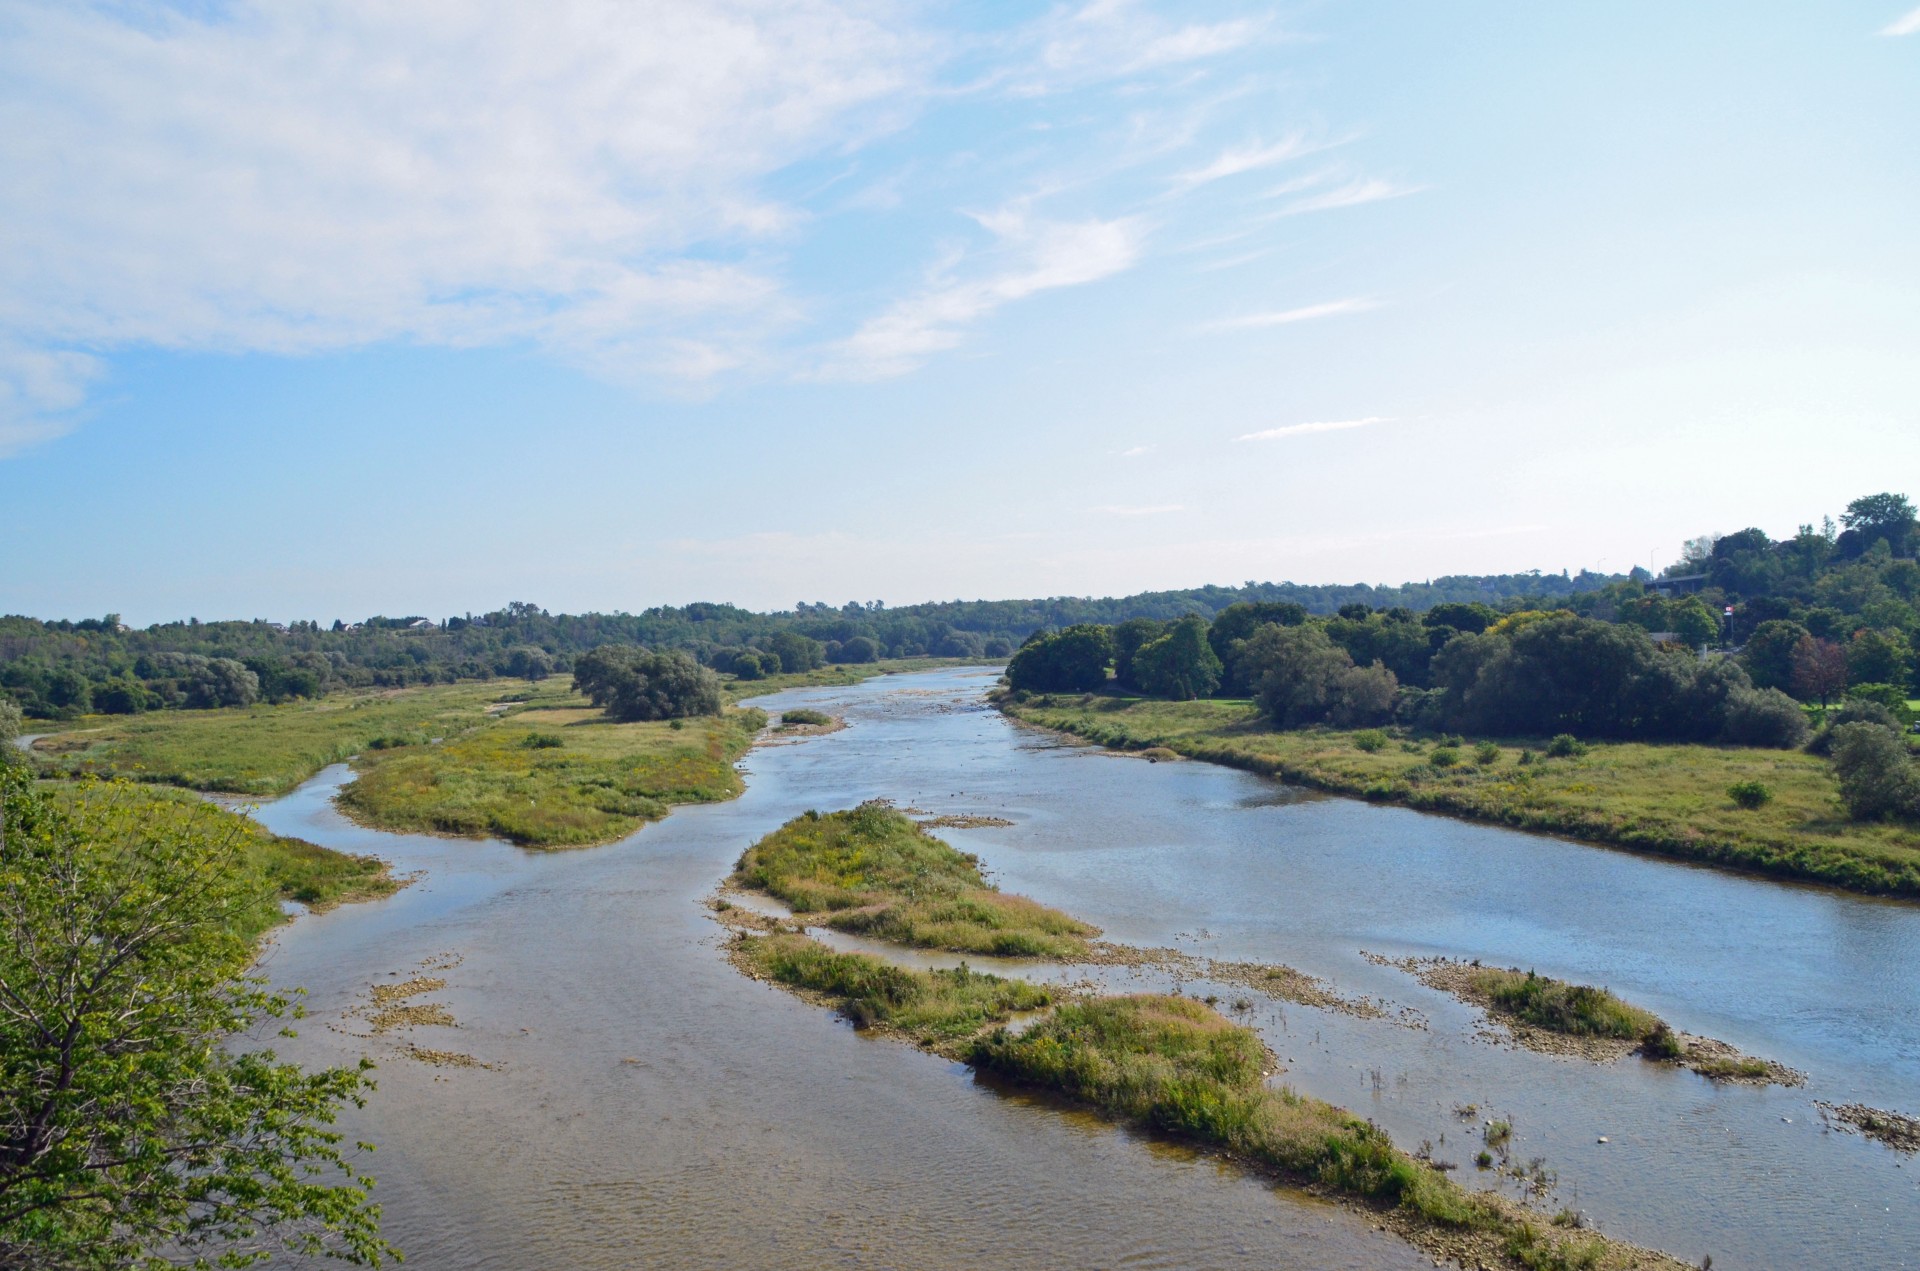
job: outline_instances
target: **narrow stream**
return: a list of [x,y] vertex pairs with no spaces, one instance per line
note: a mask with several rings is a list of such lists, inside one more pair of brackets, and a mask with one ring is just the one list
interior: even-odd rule
[[[366,830],[343,820],[330,798],[351,773],[336,766],[256,815],[274,829],[425,873],[393,899],[305,917],[277,934],[264,965],[277,983],[306,986],[311,1019],[285,1052],[315,1064],[372,1053],[382,1087],[348,1132],[375,1140],[386,1230],[415,1267],[1425,1267],[1431,1263],[1350,1213],[1246,1180],[1208,1160],[981,1087],[961,1067],[856,1033],[825,1012],[735,974],[700,903],[749,843],[798,812],[884,796],[925,810],[1005,816],[1013,826],[941,833],[982,858],[998,882],[1101,925],[1114,940],[1294,966],[1414,1015],[1373,1021],[1244,995],[1296,1087],[1376,1119],[1410,1149],[1424,1140],[1470,1184],[1501,1185],[1472,1166],[1481,1118],[1511,1119],[1515,1161],[1542,1158],[1558,1182],[1546,1205],[1578,1208],[1610,1233],[1723,1268],[1920,1263],[1920,1161],[1822,1126],[1814,1099],[1920,1111],[1920,910],[1292,790],[1251,775],[1195,763],[1150,764],[1056,741],[1008,723],[981,702],[992,673],[945,671],[779,695],[756,704],[845,713],[847,730],[752,752],[743,799],[688,809],[611,847],[559,854]],[[1476,1037],[1475,1012],[1360,954],[1477,957],[1607,986],[1675,1023],[1809,1072],[1804,1089],[1726,1087],[1629,1059],[1607,1066],[1510,1050]],[[460,1024],[371,1039],[348,1009],[439,955],[459,957],[438,994]],[[472,1055],[490,1068],[434,1067],[401,1054],[402,1043]]]

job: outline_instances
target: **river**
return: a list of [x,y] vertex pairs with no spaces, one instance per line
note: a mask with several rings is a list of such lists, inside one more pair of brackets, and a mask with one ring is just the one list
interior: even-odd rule
[[[387,859],[421,879],[391,899],[305,916],[276,934],[262,965],[276,983],[306,987],[311,1018],[282,1052],[311,1064],[374,1055],[381,1088],[345,1128],[374,1141],[385,1230],[416,1268],[1160,1267],[1413,1268],[1431,1263],[1355,1214],[1244,1179],[1212,1161],[979,1085],[964,1068],[852,1030],[831,1015],[733,972],[702,902],[749,843],[805,808],[837,809],[874,796],[929,810],[1006,817],[1011,827],[940,832],[982,858],[995,881],[1100,925],[1113,940],[1293,966],[1393,1006],[1387,1019],[1365,1019],[1244,995],[1295,1086],[1379,1121],[1407,1148],[1426,1140],[1469,1184],[1499,1185],[1470,1164],[1477,1146],[1459,1106],[1512,1120],[1514,1159],[1542,1158],[1558,1183],[1547,1205],[1575,1207],[1611,1234],[1724,1267],[1915,1266],[1920,1245],[1920,1162],[1822,1125],[1814,1099],[1920,1110],[1920,908],[1736,876],[1543,837],[1296,791],[1246,773],[1194,763],[1152,764],[1054,740],[1010,723],[983,705],[992,673],[956,669],[776,695],[755,704],[844,713],[846,730],[751,752],[741,800],[686,809],[610,847],[559,853],[366,830],[340,817],[330,798],[351,773],[337,765],[255,815],[276,831]],[[1807,1071],[1806,1088],[1754,1090],[1627,1060],[1606,1066],[1512,1050],[1477,1037],[1476,1012],[1362,955],[1475,957],[1609,987],[1683,1027]],[[375,984],[405,978],[434,957],[458,957],[438,994],[460,1026],[413,1029],[415,1044],[470,1054],[490,1068],[434,1067],[412,1059],[349,1013]],[[1160,989],[1159,971],[1113,978]]]

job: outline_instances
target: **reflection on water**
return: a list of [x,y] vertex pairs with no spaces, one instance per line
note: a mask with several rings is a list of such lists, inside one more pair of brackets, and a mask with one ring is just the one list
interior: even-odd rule
[[[419,1045],[471,1053],[497,1070],[434,1070],[379,1049],[381,1091],[349,1131],[375,1138],[388,1229],[416,1267],[1206,1266],[1413,1267],[1429,1263],[1348,1216],[1034,1101],[1002,1097],[948,1063],[854,1033],[831,1015],[734,974],[699,903],[749,843],[794,814],[882,796],[935,812],[998,814],[1014,826],[943,833],[982,858],[997,882],[1100,924],[1112,939],[1297,966],[1343,989],[1418,1008],[1426,1029],[1256,999],[1247,1019],[1265,1032],[1295,1085],[1380,1121],[1406,1146],[1432,1140],[1437,1158],[1469,1163],[1479,1146],[1453,1108],[1470,1102],[1513,1120],[1516,1158],[1543,1157],[1560,1178],[1559,1196],[1614,1233],[1725,1267],[1910,1266],[1920,1242],[1920,1170],[1874,1144],[1822,1131],[1813,1098],[1920,1109],[1920,910],[1738,877],[1348,800],[1301,796],[1257,777],[1194,763],[1149,764],[1050,742],[981,708],[979,673],[943,672],[767,698],[847,714],[848,730],[749,755],[748,793],[735,803],[686,809],[612,847],[544,856],[505,846],[376,833],[347,824],[328,805],[338,768],[258,814],[274,828],[427,872],[394,899],[305,918],[279,935],[267,970],[311,990],[301,1059],[337,1059],[370,1044],[324,1026],[372,983],[445,951],[465,956],[440,995],[461,1027],[417,1030]],[[1732,1089],[1628,1060],[1606,1068],[1476,1042],[1471,1011],[1359,956],[1360,950],[1478,957],[1611,986],[1675,1022],[1810,1072],[1805,1091]],[[1162,971],[1112,972],[1120,987],[1166,987]]]

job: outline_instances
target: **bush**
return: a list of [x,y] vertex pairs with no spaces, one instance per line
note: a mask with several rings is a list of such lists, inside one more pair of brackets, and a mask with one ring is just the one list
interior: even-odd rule
[[660,720],[700,715],[720,715],[725,704],[718,676],[682,651],[652,652],[638,646],[604,645],[587,652],[576,661],[573,686],[614,719],[622,721]]
[[1381,750],[1387,745],[1389,740],[1386,734],[1378,729],[1368,729],[1354,734],[1353,741],[1354,746],[1365,753],[1375,753]]
[[832,723],[832,718],[823,712],[802,708],[782,711],[782,724],[795,725],[823,726]]
[[1474,756],[1476,764],[1483,766],[1489,766],[1498,762],[1501,755],[1500,747],[1492,741],[1483,741],[1476,746]]
[[1733,784],[1728,789],[1728,795],[1738,807],[1750,810],[1762,807],[1774,797],[1770,787],[1757,780],[1748,780]]
[[565,744],[563,739],[552,734],[536,733],[529,733],[521,742],[522,746],[529,749],[547,749],[562,748]]
[[1548,757],[1559,758],[1579,757],[1588,753],[1589,747],[1570,734],[1562,733],[1553,737],[1544,751]]
[[1824,756],[1831,755],[1837,730],[1848,724],[1865,724],[1879,726],[1896,732],[1900,730],[1899,720],[1885,706],[1875,701],[1863,699],[1850,699],[1827,713],[1822,727],[1805,746],[1808,753]]
[[1460,760],[1458,751],[1450,747],[1442,746],[1435,749],[1429,757],[1429,763],[1436,768],[1446,768],[1454,766]]
[[1842,799],[1851,817],[1857,820],[1873,820],[1914,814],[1920,810],[1920,783],[1903,737],[1890,729],[1871,723],[1847,723],[1832,730],[1833,763]]
[[1732,744],[1787,749],[1799,746],[1806,740],[1809,730],[1804,710],[1795,700],[1779,690],[1769,689],[1736,689],[1726,698],[1721,739]]

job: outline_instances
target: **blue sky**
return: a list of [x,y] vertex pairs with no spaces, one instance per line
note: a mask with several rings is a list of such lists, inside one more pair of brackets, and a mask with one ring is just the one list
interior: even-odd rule
[[719,599],[750,605],[1120,592],[1251,579],[1394,582],[1446,573],[1666,564],[1687,536],[1756,524],[1779,535],[1872,491],[1920,487],[1920,11],[1893,3],[1769,4],[946,4],[777,0],[655,0],[649,3],[0,3],[0,610],[59,616],[322,618],[483,610],[516,598],[571,611]]

